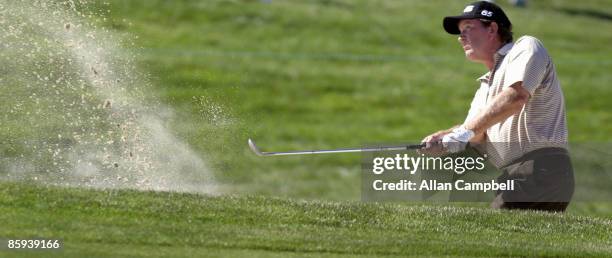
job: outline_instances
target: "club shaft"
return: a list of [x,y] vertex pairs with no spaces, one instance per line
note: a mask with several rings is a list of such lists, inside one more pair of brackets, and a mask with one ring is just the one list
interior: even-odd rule
[[268,156],[291,155],[319,154],[343,153],[366,152],[371,152],[394,151],[399,151],[415,149],[419,149],[425,146],[423,145],[410,145],[406,146],[389,146],[366,148],[351,148],[341,149],[319,150],[292,151],[280,152],[262,152],[263,155]]

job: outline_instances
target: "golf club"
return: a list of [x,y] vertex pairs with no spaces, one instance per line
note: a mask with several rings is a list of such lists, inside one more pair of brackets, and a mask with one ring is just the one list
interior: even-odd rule
[[340,149],[318,150],[289,151],[283,152],[262,152],[257,146],[253,140],[248,139],[248,144],[250,148],[253,152],[259,156],[269,156],[292,155],[315,154],[343,153],[360,152],[394,151],[411,150],[419,149],[425,147],[425,144],[410,145],[398,146],[384,146],[368,148],[344,148]]

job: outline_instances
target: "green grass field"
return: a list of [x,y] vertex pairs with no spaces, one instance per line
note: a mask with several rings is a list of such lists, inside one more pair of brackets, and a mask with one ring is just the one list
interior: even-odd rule
[[[563,215],[489,210],[484,203],[360,203],[361,155],[353,154],[268,158],[254,157],[245,143],[250,136],[264,149],[272,151],[353,147],[374,143],[418,142],[429,133],[462,122],[476,87],[475,79],[485,72],[484,66],[466,61],[455,37],[446,34],[441,27],[442,16],[459,13],[465,1],[351,1],[347,0],[277,1],[211,1],[113,0],[81,6],[99,15],[86,18],[127,39],[124,48],[151,82],[150,94],[173,109],[175,115],[170,122],[172,131],[205,160],[225,194],[216,198],[192,194],[51,187],[33,183],[0,181],[0,238],[64,238],[66,245],[62,252],[0,251],[0,256],[117,257],[179,257],[202,256],[218,257],[369,256],[493,256],[612,257],[612,205],[608,202],[574,202]],[[527,9],[514,8],[499,0],[514,24],[515,37],[531,34],[542,41],[553,58],[565,93],[571,142],[610,143],[612,129],[612,93],[610,89],[612,61],[612,4],[605,0],[531,0]],[[36,138],[40,132],[25,129],[23,120],[6,115],[0,118],[1,139]],[[11,106],[11,93],[24,90],[9,83],[2,83],[0,108]],[[26,150],[0,146],[1,158],[21,157]],[[594,159],[604,163],[597,168],[609,173],[609,151]],[[591,178],[591,184],[576,187],[604,189],[607,185]],[[11,75],[9,64],[0,70],[4,76]]]
[[[358,181],[359,155],[346,155],[260,159],[248,153],[245,142],[248,137],[255,139],[265,150],[313,149],[358,146],[370,143],[417,142],[431,132],[457,124],[463,120],[476,86],[474,80],[485,72],[482,65],[470,63],[464,59],[455,37],[446,34],[441,28],[441,15],[462,9],[463,2],[385,1],[277,1],[267,4],[257,1],[185,1],[180,4],[161,1],[119,1],[110,5],[112,18],[104,24],[120,31],[137,35],[142,65],[154,76],[158,94],[176,109],[178,116],[174,128],[198,150],[204,153],[220,178],[241,192],[301,198],[354,199],[359,197]],[[584,15],[569,15],[564,10],[611,10],[610,5],[600,1],[537,1],[527,9],[506,8],[515,25],[515,35],[533,35],[541,39],[554,58],[566,97],[571,142],[610,141],[612,120],[607,100],[612,97],[607,85],[610,80],[611,34],[606,33],[612,26],[609,21]],[[202,105],[202,99],[223,107],[223,114],[233,123],[220,125],[208,119],[207,105]]]
[[[203,197],[199,195],[127,191],[96,191],[76,189],[43,188],[26,184],[13,184],[1,183],[0,188],[0,219],[11,222],[10,226],[0,228],[0,234],[4,236],[21,236],[28,235],[51,238],[62,238],[65,242],[64,251],[44,252],[45,257],[56,255],[60,257],[193,257],[243,256],[256,257],[356,257],[363,256],[390,257],[418,255],[423,256],[444,256],[460,254],[464,256],[543,256],[584,257],[612,255],[612,221],[606,219],[535,212],[508,212],[477,208],[416,205],[383,204],[350,202],[302,201],[250,196]],[[37,252],[13,251],[10,257],[31,256]]]

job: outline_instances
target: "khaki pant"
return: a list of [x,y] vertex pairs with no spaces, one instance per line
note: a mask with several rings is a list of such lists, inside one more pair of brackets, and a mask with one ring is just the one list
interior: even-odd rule
[[490,207],[502,209],[522,209],[539,210],[555,212],[563,212],[567,207],[572,197],[574,190],[574,178],[572,165],[567,150],[560,148],[543,148],[528,153],[523,156],[502,169],[503,173],[497,180],[502,183],[508,180],[514,180],[515,186],[514,190],[510,190],[498,191],[494,200]]

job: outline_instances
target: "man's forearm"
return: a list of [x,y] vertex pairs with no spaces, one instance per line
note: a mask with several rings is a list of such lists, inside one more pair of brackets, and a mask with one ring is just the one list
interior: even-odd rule
[[522,87],[522,83],[519,82],[505,89],[493,99],[493,101],[482,110],[472,119],[468,121],[464,124],[465,128],[473,131],[476,136],[482,136],[488,128],[496,124],[505,120],[509,117],[519,112],[523,107],[529,98],[529,93]]

